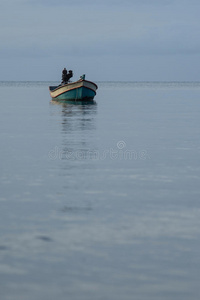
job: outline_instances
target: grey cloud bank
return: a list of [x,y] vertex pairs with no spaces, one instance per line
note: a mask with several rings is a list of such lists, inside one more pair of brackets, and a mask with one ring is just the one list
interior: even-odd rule
[[3,2],[0,14],[0,37],[2,42],[0,49],[0,80],[60,80],[61,69],[65,66],[69,69],[73,69],[75,78],[85,72],[91,80],[101,80],[166,81],[189,81],[200,80],[200,42],[198,36],[200,29],[199,13],[200,5],[199,1],[127,1],[54,1],[41,1],[12,0]]

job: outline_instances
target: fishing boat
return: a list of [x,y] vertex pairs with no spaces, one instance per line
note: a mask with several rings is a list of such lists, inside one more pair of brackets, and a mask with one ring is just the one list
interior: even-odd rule
[[85,75],[82,75],[78,81],[72,82],[62,82],[60,85],[56,86],[49,86],[49,88],[50,94],[53,100],[77,100],[82,101],[93,100],[94,96],[96,95],[96,91],[99,87],[94,83],[90,81],[85,80]]

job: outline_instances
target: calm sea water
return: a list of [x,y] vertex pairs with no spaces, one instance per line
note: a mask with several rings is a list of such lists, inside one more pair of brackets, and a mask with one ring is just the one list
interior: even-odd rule
[[49,82],[0,82],[0,158],[0,300],[66,300],[143,300],[150,299],[197,300],[200,296],[200,183],[200,83],[148,83],[114,82],[98,83],[99,87],[94,103],[85,105],[78,103],[58,103],[51,101],[48,89]]

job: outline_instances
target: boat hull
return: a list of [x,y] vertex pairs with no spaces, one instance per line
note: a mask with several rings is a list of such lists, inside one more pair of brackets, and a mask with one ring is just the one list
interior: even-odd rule
[[82,79],[80,80],[75,82],[62,85],[58,86],[50,86],[49,88],[52,99],[57,100],[93,100],[96,94],[97,86],[95,83]]

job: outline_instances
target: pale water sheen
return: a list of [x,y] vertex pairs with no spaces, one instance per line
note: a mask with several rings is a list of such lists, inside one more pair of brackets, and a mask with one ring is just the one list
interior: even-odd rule
[[0,140],[1,144],[0,183],[0,300],[65,300],[101,300],[144,300],[149,299],[198,300],[200,296],[199,280],[200,276],[200,148],[200,83],[112,82],[97,83],[99,87],[94,103],[83,105],[79,103],[59,104],[51,101],[48,89],[49,82],[0,82]]

